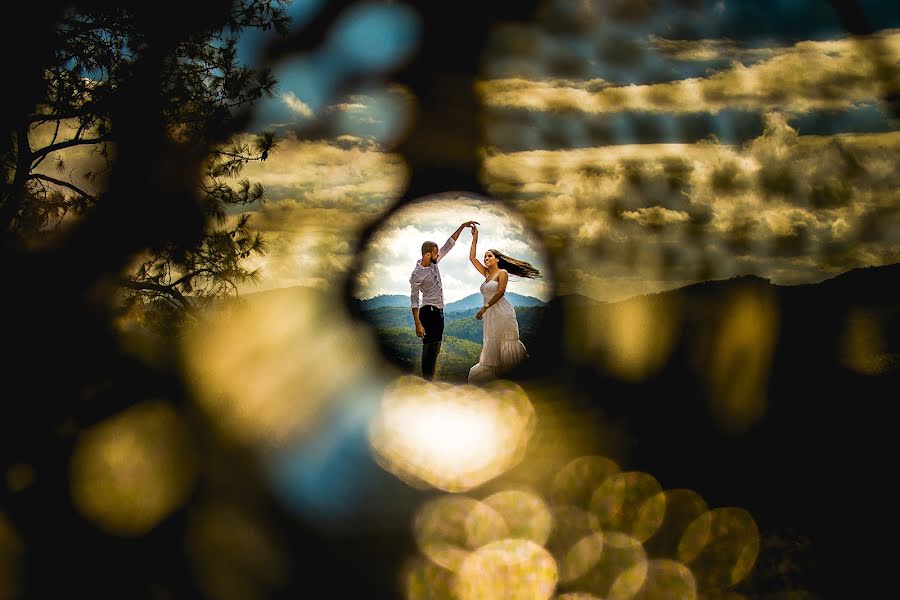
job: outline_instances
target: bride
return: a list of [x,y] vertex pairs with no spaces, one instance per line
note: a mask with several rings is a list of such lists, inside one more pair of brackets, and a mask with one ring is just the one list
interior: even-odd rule
[[483,320],[483,344],[479,362],[471,368],[468,377],[469,383],[477,383],[491,380],[520,363],[527,355],[524,344],[520,341],[518,325],[513,305],[504,297],[510,274],[527,278],[535,278],[540,276],[539,271],[529,263],[512,258],[492,249],[485,252],[483,265],[476,257],[478,231],[476,225],[471,225],[472,239],[469,259],[475,268],[485,279],[480,288],[483,298],[483,306],[476,315],[476,319]]

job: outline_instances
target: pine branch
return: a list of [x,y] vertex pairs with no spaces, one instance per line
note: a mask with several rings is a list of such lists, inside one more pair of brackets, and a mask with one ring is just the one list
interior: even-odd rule
[[97,198],[93,195],[89,194],[71,183],[41,174],[37,174],[33,173],[28,176],[28,180],[40,180],[49,182],[59,186],[67,188],[77,193],[84,198],[95,203],[97,202]]
[[[51,145],[55,143],[58,137],[59,131],[61,125],[61,121],[57,121],[53,137],[50,143]],[[36,168],[43,162],[46,157],[46,154],[32,164],[32,169]]]
[[172,287],[145,281],[136,281],[129,279],[121,278],[116,282],[122,287],[138,291],[153,291],[173,298],[179,302],[181,308],[193,316],[198,318],[201,317],[189,299],[176,289]]
[[113,136],[107,135],[96,138],[80,139],[74,139],[54,144],[33,152],[31,156],[39,158],[60,150],[81,145],[94,145],[112,141],[114,141]]
[[170,285],[174,287],[180,285],[186,281],[191,279],[204,272],[212,274],[216,272],[210,268],[201,268],[185,275]]

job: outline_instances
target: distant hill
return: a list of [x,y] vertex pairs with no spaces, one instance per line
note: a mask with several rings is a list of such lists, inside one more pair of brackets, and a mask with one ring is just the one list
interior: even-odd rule
[[[385,307],[405,308],[409,311],[410,303],[408,295],[380,295],[372,298],[358,300],[360,310],[367,311]],[[473,309],[477,309],[483,305],[483,300],[480,293],[474,293],[460,300],[445,305],[445,312],[449,312]],[[540,306],[546,303],[536,298],[522,295],[512,292],[506,292],[505,297],[515,306]]]
[[360,310],[365,311],[385,307],[403,307],[409,310],[410,303],[410,299],[408,295],[379,295],[372,298],[359,300],[359,304]]
[[[450,303],[445,306],[445,312],[459,311],[462,310],[477,309],[484,305],[482,294],[480,292],[469,295],[460,300]],[[505,296],[514,307],[538,306],[542,306],[546,303],[534,297],[521,295],[513,292],[506,292]]]
[[363,311],[362,318],[377,328],[382,327],[412,327],[413,321],[411,310],[407,307],[403,308],[387,306],[377,308]]
[[606,302],[587,296],[579,294],[568,294],[557,297],[564,305],[575,308],[576,307],[595,306],[601,304],[605,304]]
[[[399,308],[386,306],[362,312],[362,318],[377,328],[396,327],[413,327],[413,320],[411,311],[407,308]],[[468,325],[457,325],[453,331],[461,331],[465,329],[468,333],[459,337],[482,343],[481,324],[474,317],[479,307],[463,310],[445,311],[445,331],[451,331],[450,326],[461,320],[467,321]],[[519,322],[520,330],[530,330],[534,328],[532,322],[536,320],[543,309],[543,305],[531,306],[516,307],[516,311]],[[477,335],[472,331],[467,330],[477,327]]]
[[[421,375],[421,364],[422,342],[409,327],[376,328],[376,339],[387,358],[403,371]],[[459,383],[466,382],[469,369],[478,362],[482,345],[445,334],[436,368],[435,378],[440,381]]]
[[[483,323],[474,317],[477,310],[468,311],[460,311],[449,313],[445,319],[445,334],[459,338],[468,340],[481,345],[483,338]],[[524,307],[516,308],[516,314],[520,337],[527,347],[538,327],[543,314],[543,305],[534,307]]]

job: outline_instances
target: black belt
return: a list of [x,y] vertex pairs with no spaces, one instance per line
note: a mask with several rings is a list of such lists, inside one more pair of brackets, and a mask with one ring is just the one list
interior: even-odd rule
[[423,311],[425,308],[430,308],[438,311],[442,313],[443,313],[443,309],[437,307],[433,305],[423,305],[422,307]]

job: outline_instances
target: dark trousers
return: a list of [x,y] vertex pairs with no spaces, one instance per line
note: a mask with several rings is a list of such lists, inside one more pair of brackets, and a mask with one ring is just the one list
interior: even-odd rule
[[444,319],[443,310],[431,305],[425,305],[420,308],[419,313],[420,321],[425,331],[423,339],[422,362],[422,370],[423,378],[430,381],[434,379],[435,368],[438,355],[440,351],[444,325]]

